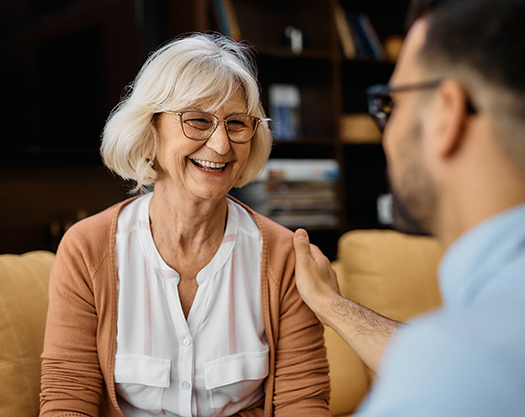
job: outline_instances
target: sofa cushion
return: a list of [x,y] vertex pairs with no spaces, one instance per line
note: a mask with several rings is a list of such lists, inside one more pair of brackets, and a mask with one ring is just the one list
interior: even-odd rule
[[39,405],[41,358],[48,301],[48,286],[50,270],[54,260],[54,253],[42,251],[36,251],[20,255],[0,255],[0,415],[21,417],[38,416],[39,412]]
[[357,230],[348,232],[339,239],[338,248],[338,258],[343,264],[344,278],[339,277],[342,295],[392,319],[403,321],[434,309],[442,305],[437,276],[438,265],[443,253],[443,249],[437,239],[429,237],[411,236],[390,230]]

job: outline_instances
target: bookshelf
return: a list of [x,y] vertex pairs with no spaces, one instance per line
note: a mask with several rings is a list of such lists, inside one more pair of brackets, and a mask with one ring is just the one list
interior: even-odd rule
[[[263,93],[263,104],[267,110],[271,108],[268,93],[272,84],[279,83],[296,85],[301,93],[301,130],[294,141],[277,140],[271,158],[333,158],[340,164],[341,174],[337,189],[340,207],[340,221],[337,226],[305,227],[311,233],[313,242],[318,244],[331,259],[335,258],[337,236],[350,229],[365,228],[384,228],[389,226],[379,222],[377,211],[377,198],[387,192],[385,157],[379,140],[359,142],[351,141],[339,131],[340,119],[346,115],[359,115],[367,113],[365,89],[370,85],[387,82],[393,70],[392,47],[385,52],[387,42],[400,39],[405,31],[403,27],[408,1],[390,0],[339,0],[322,1],[310,0],[280,1],[232,0],[242,38],[253,44],[258,54],[259,78]],[[358,56],[348,57],[340,39],[336,14],[338,10],[347,16],[365,16],[374,29],[383,49],[383,56]],[[288,27],[298,28],[302,33],[303,47],[301,53],[293,52],[284,33]]]
[[[110,110],[116,104],[124,86],[130,83],[149,52],[165,41],[189,32],[221,31],[221,25],[216,12],[216,0],[62,0],[58,2],[0,2],[1,40],[0,47],[5,63],[0,72],[10,82],[3,85],[0,144],[6,152],[0,152],[0,171],[5,179],[4,185],[20,194],[30,196],[40,187],[43,178],[55,201],[44,200],[36,206],[27,197],[15,205],[3,204],[0,228],[6,238],[0,252],[16,252],[50,248],[46,242],[49,226],[55,220],[76,218],[78,210],[86,209],[88,215],[126,197],[127,189],[102,169],[98,153],[99,133]],[[263,104],[269,113],[269,86],[276,84],[296,85],[300,92],[300,130],[294,141],[278,140],[270,157],[280,159],[335,159],[340,167],[340,176],[336,188],[340,209],[338,226],[309,227],[312,239],[331,259],[335,257],[337,238],[351,228],[386,227],[378,223],[375,208],[377,197],[386,191],[384,155],[380,143],[352,143],[339,132],[341,116],[366,113],[365,89],[368,85],[388,81],[394,64],[388,61],[362,57],[348,58],[341,44],[336,22],[336,9],[341,7],[345,13],[366,14],[383,44],[393,36],[401,36],[408,0],[222,0],[234,11],[240,36],[255,47],[257,55]],[[81,189],[61,185],[66,177],[78,180],[91,190],[101,189],[100,197],[90,191],[89,200]],[[21,224],[26,216],[34,219],[32,228],[20,233],[12,225]],[[300,34],[301,49],[293,48],[290,33]],[[61,199],[68,202],[59,213],[55,202]],[[43,236],[29,242],[22,235]],[[16,181],[21,169],[24,173],[24,182]],[[83,54],[74,53],[74,45],[81,47]],[[52,189],[53,182],[62,188]]]

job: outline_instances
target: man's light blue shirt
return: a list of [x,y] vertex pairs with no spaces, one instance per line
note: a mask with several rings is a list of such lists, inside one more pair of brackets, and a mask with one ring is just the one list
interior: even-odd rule
[[359,414],[368,417],[408,417],[525,416],[525,203],[484,221],[460,237],[447,251],[440,265],[439,278],[444,304],[440,310],[412,321],[397,331],[382,361],[378,379]]

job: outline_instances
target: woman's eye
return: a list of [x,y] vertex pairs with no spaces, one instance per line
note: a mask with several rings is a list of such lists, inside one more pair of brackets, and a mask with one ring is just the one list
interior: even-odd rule
[[190,119],[186,120],[186,123],[195,128],[204,130],[209,129],[213,127],[213,123],[211,121],[204,119],[194,118],[196,119]]
[[235,129],[237,130],[242,128],[246,126],[246,124],[241,120],[234,119],[232,120],[228,120],[227,125],[228,128],[231,129]]

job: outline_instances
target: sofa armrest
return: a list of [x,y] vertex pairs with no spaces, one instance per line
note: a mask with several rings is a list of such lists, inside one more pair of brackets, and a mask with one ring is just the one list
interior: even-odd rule
[[38,416],[40,406],[39,402],[41,363],[46,316],[48,304],[48,286],[50,271],[55,258],[54,253],[43,251],[37,251],[19,255],[0,255],[0,347],[2,352],[0,378],[0,416],[32,417]]

